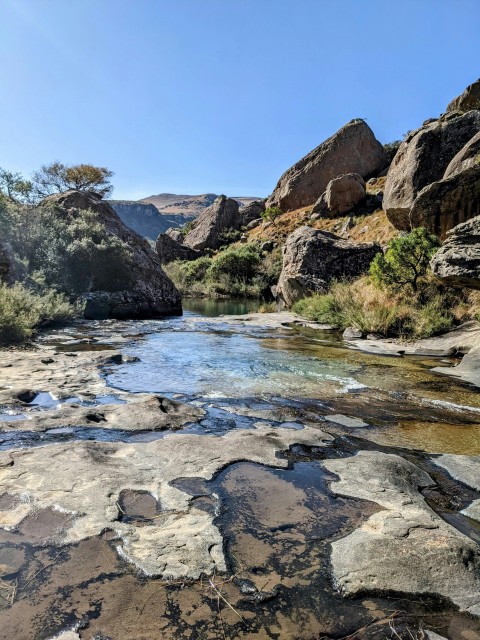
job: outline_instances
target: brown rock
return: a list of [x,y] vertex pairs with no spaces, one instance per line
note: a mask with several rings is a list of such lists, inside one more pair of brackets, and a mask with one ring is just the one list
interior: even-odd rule
[[465,112],[475,109],[480,110],[480,78],[477,81],[467,87],[462,94],[453,100],[447,107],[446,112],[458,111]]
[[467,114],[453,117],[446,121],[435,121],[410,134],[401,145],[389,169],[384,190],[383,206],[389,220],[398,229],[411,230],[410,212],[417,197],[422,189],[443,178],[449,164],[457,153],[480,131],[480,111],[472,111]]
[[409,218],[409,224],[411,228],[424,227],[439,238],[443,240],[449,230],[466,221],[480,214],[480,164],[454,175],[448,178],[433,183],[424,188],[417,197],[411,210]]
[[156,251],[162,265],[163,264],[167,264],[176,260],[194,260],[201,256],[202,252],[193,249],[178,242],[165,233],[159,235],[156,241]]
[[365,179],[377,174],[387,165],[387,158],[383,147],[376,139],[371,129],[362,119],[353,120],[295,164],[282,175],[273,193],[267,201],[266,206],[277,206],[283,211],[289,211],[305,206],[313,205],[326,189],[329,182],[339,176],[349,173],[358,173]]
[[180,295],[172,283],[162,270],[159,258],[151,248],[147,240],[125,225],[110,205],[94,193],[71,190],[64,193],[50,196],[44,201],[55,204],[60,215],[73,217],[81,210],[91,210],[96,213],[98,222],[104,225],[107,231],[127,244],[132,254],[131,286],[128,290],[113,292],[97,292],[93,290],[87,294],[85,314],[89,317],[133,318],[144,317],[158,317],[168,315],[181,315],[182,311]]
[[333,280],[354,278],[366,272],[375,255],[381,250],[379,246],[372,244],[353,244],[333,234],[315,229],[304,225],[288,236],[284,250],[283,265],[277,289],[278,295],[288,307],[298,300],[314,293],[325,293]]
[[263,200],[261,201],[256,201],[252,203],[241,208],[239,211],[241,219],[241,226],[246,226],[247,228],[249,224],[256,220],[261,219],[262,214],[265,210],[265,201]]
[[221,235],[228,230],[238,230],[242,225],[242,219],[239,213],[239,206],[237,201],[222,195],[215,200],[213,204],[198,217],[193,228],[187,235],[184,240],[184,244],[189,247],[196,250],[211,249],[218,249],[225,243]]
[[326,203],[330,212],[337,214],[343,214],[351,211],[358,203],[362,201],[366,194],[365,186],[365,182],[359,174],[354,173],[350,173],[331,180],[327,186],[326,193]]

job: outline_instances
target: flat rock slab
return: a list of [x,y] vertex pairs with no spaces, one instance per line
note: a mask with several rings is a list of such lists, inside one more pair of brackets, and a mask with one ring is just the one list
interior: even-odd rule
[[[453,478],[474,489],[480,492],[480,458],[476,456],[445,454],[432,459],[433,462],[447,471]],[[480,521],[480,499],[472,502],[467,508],[462,511],[463,514],[473,519]]]
[[[125,444],[119,443],[83,442],[45,446],[30,450],[17,450],[0,454],[0,494],[17,499],[6,503],[7,509],[0,511],[0,529],[17,529],[33,514],[39,514],[46,510],[63,515],[62,526],[53,528],[47,535],[50,542],[57,545],[71,544],[98,535],[107,530],[113,531],[118,538],[117,552],[146,574],[171,578],[197,578],[202,574],[226,571],[222,536],[213,522],[214,516],[194,506],[189,495],[169,484],[175,479],[192,477],[210,480],[217,471],[234,462],[247,461],[283,468],[288,466],[287,460],[276,456],[294,444],[310,446],[326,446],[333,438],[317,429],[272,429],[268,426],[249,430],[237,430],[220,437],[173,434],[164,439],[146,443]],[[160,505],[160,514],[142,525],[122,520],[122,512],[119,505],[124,491],[148,492]]]
[[[480,345],[480,323],[472,321],[463,324],[456,329],[441,336],[404,343],[396,340],[382,339],[375,340],[365,339],[354,339],[345,341],[350,348],[382,355],[408,355],[431,356],[450,356],[457,353],[465,354],[475,347]],[[441,370],[445,372],[446,367]]]
[[347,596],[370,592],[401,592],[409,594],[424,593],[436,594],[449,598],[461,609],[480,616],[480,549],[477,544],[441,519],[425,502],[418,489],[435,484],[427,474],[411,463],[396,455],[362,450],[354,457],[325,461],[323,466],[340,477],[331,484],[331,490],[338,494],[373,501],[385,508],[369,518],[362,526],[346,537],[332,543],[332,566],[336,584]]
[[454,367],[435,367],[433,371],[455,377],[476,386],[480,386],[480,346],[476,346],[469,351],[458,365]]
[[369,424],[360,419],[341,414],[333,414],[331,415],[325,415],[324,418],[325,420],[339,424],[346,427],[353,428],[360,428],[367,427]]
[[206,319],[203,317],[193,318],[189,321],[196,322],[218,324],[228,323],[234,325],[242,325],[251,327],[275,329],[278,328],[285,328],[291,325],[298,325],[320,330],[333,330],[332,325],[318,323],[310,321],[292,312],[286,311],[266,313],[252,313],[236,315],[223,315]]

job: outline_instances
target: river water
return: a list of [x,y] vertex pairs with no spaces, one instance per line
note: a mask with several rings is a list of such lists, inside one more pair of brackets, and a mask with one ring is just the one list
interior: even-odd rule
[[[252,429],[256,425],[297,429],[323,421],[336,442],[325,452],[295,448],[287,454],[290,468],[278,470],[242,461],[225,468],[211,481],[179,479],[175,486],[192,496],[192,504],[215,515],[215,524],[223,534],[229,575],[215,581],[228,606],[207,583],[183,581],[172,583],[144,578],[128,564],[120,562],[107,534],[69,546],[54,572],[45,571],[37,581],[28,582],[64,552],[43,543],[40,535],[61,517],[57,512],[47,513],[41,523],[25,522],[18,531],[0,533],[0,579],[3,556],[22,553],[30,573],[2,576],[10,586],[16,579],[24,591],[10,607],[0,605],[0,640],[45,640],[74,625],[82,639],[141,640],[166,638],[263,640],[416,638],[425,624],[453,640],[480,639],[479,623],[438,597],[372,594],[345,599],[335,589],[330,576],[330,542],[348,534],[379,509],[373,503],[334,496],[328,488],[332,477],[321,465],[323,456],[350,456],[362,448],[400,454],[429,472],[437,484],[425,498],[438,514],[480,544],[480,525],[459,513],[477,494],[442,474],[430,461],[439,453],[480,454],[480,400],[476,388],[430,371],[439,359],[371,355],[347,349],[338,334],[292,325],[275,328],[231,320],[232,315],[257,311],[252,301],[185,301],[183,317],[141,322],[91,322],[45,334],[40,341],[63,351],[118,349],[132,358],[103,372],[111,391],[106,401],[113,402],[119,390],[156,393],[203,407],[206,417],[178,432],[219,436],[236,429]],[[142,442],[170,436],[168,432],[147,432],[98,428],[57,428],[45,433],[13,432],[0,434],[0,449],[28,447],[88,439],[101,442]],[[148,505],[149,493],[135,507],[146,522],[154,523],[156,504]],[[442,364],[454,366],[457,361],[448,358]],[[128,499],[121,504],[128,518]]]

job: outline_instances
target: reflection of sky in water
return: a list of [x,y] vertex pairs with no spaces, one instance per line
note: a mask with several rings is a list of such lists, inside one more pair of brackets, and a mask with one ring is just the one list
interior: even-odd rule
[[209,394],[223,396],[236,396],[262,394],[274,394],[292,396],[315,396],[325,385],[345,390],[362,387],[352,377],[357,368],[342,362],[309,357],[301,354],[268,348],[261,340],[234,333],[190,331],[171,331],[167,330],[150,335],[144,340],[129,347],[126,352],[140,358],[140,362],[121,366],[108,376],[109,384],[132,391],[146,391],[164,393]]

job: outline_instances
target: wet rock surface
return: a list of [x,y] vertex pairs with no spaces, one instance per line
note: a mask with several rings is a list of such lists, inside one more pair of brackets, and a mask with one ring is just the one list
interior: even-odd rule
[[[450,640],[471,640],[480,634],[476,609],[480,526],[469,508],[479,500],[475,456],[455,453],[477,451],[480,410],[474,391],[430,371],[435,359],[388,358],[345,349],[328,333],[293,323],[291,313],[228,318],[187,317],[164,324],[98,325],[41,341],[37,351],[6,352],[0,370],[3,411],[22,410],[31,418],[0,422],[0,541],[0,639],[94,638],[130,640],[163,638],[351,638],[385,640],[394,630],[402,639],[427,628]],[[228,381],[212,389],[204,372],[212,365],[211,332],[220,368],[219,350],[237,359],[240,374],[247,377],[252,366],[260,391],[247,397]],[[200,361],[200,374],[187,368],[191,392],[160,394],[168,379],[179,381],[165,352],[166,343],[175,354],[186,340],[200,358],[200,338],[211,360]],[[54,415],[75,416],[101,412],[109,420],[84,429],[63,427]],[[361,588],[351,587],[348,598],[336,579],[339,562],[360,567]],[[266,374],[236,349],[276,364]],[[164,425],[141,430],[158,413],[167,419]],[[110,387],[122,370],[123,391]],[[131,393],[136,385],[144,384],[142,393]],[[389,545],[387,558],[377,550]],[[166,331],[166,339],[158,341],[159,331]],[[361,567],[367,556],[369,572]],[[87,430],[92,440],[82,441]]]

